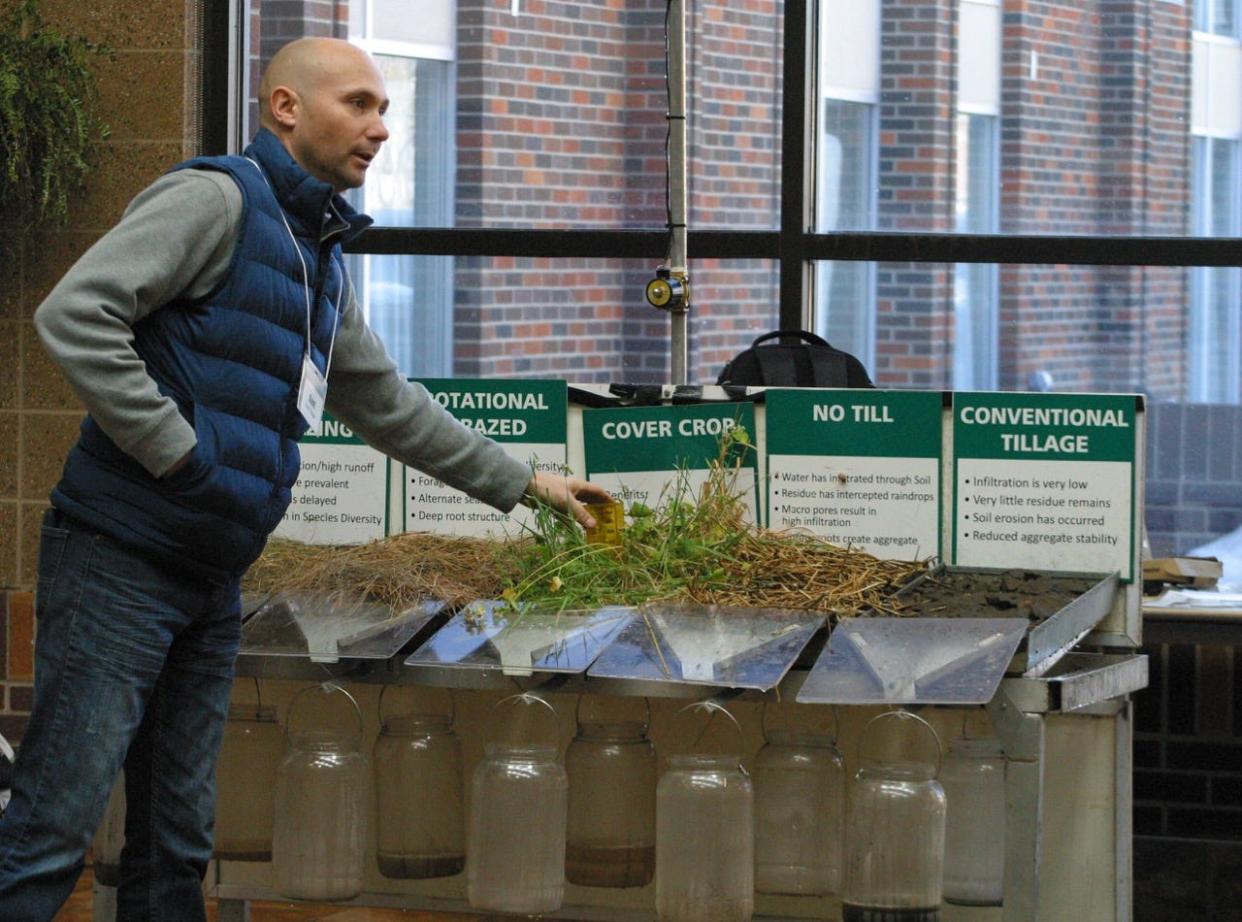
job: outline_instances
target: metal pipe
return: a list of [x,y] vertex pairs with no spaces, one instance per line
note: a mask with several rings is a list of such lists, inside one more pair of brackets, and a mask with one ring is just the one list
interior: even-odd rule
[[[669,148],[668,167],[670,239],[667,261],[670,276],[685,283],[687,276],[687,171],[686,148],[686,49],[685,0],[669,0],[668,33],[668,48]],[[688,384],[688,319],[690,292],[687,284],[683,302],[671,311],[671,383]]]

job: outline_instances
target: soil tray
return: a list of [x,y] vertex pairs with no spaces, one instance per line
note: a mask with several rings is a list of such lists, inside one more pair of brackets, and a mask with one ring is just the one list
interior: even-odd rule
[[1052,573],[1017,569],[999,570],[941,567],[928,573],[897,592],[905,616],[944,618],[1024,618],[1029,624],[1028,632],[1007,672],[1040,676],[1097,625],[1112,610],[1119,585],[1118,575]]

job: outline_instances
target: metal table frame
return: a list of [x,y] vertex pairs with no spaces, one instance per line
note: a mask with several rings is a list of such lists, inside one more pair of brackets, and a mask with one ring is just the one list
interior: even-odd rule
[[[1063,714],[1115,718],[1116,922],[1130,922],[1132,915],[1131,888],[1131,777],[1132,705],[1129,695],[1147,684],[1147,659],[1140,655],[1069,653],[1048,676],[1005,678],[987,708],[1008,759],[1006,790],[1006,853],[1003,922],[1035,922],[1040,916],[1044,835],[1041,811],[1045,802],[1045,726],[1048,715]],[[244,657],[239,662],[239,676],[262,672],[262,677],[321,681],[329,677],[369,683],[421,684],[417,670],[402,666],[400,660],[357,664],[343,663],[328,667],[285,658]],[[250,900],[283,898],[271,891],[217,881],[210,891],[217,897],[220,922],[248,922]],[[448,900],[405,894],[364,893],[343,905],[404,908],[467,913],[471,910],[462,900]],[[568,906],[547,918],[624,922],[653,918],[651,911]],[[795,668],[775,691],[767,693],[744,692],[742,699],[792,700],[808,672]],[[601,691],[600,683],[580,678],[558,678],[555,685],[558,692]],[[631,693],[656,696],[661,690],[646,683]],[[699,686],[686,690],[701,698],[713,691]],[[624,683],[611,683],[607,692],[625,694]],[[667,686],[664,695],[677,695],[677,686]],[[756,915],[755,920],[776,918]]]

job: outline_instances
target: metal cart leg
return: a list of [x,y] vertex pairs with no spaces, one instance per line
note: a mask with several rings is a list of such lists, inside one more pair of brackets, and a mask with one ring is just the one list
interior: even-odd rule
[[1134,706],[1132,699],[1127,699],[1123,708],[1115,717],[1115,788],[1116,810],[1115,822],[1116,886],[1116,922],[1131,922],[1133,898],[1132,890],[1133,874],[1132,860],[1133,852],[1133,816],[1133,759],[1132,755]]
[[1006,779],[1006,846],[1002,919],[1006,922],[1037,922],[1040,902],[1040,877],[1043,837],[1042,807],[1044,783],[1045,724],[1043,714],[1024,713],[1013,703],[1002,684],[988,709],[1008,760]]

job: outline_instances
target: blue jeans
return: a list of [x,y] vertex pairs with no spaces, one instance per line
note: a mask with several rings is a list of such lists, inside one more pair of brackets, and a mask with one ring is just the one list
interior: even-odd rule
[[199,922],[205,918],[201,884],[212,849],[215,762],[223,734],[240,634],[239,584],[216,585],[182,575],[52,510],[45,519],[41,541],[36,606],[35,704],[16,762],[12,802],[0,822],[0,921],[49,922],[72,891],[121,764],[125,765],[127,812],[117,900],[117,921]]

